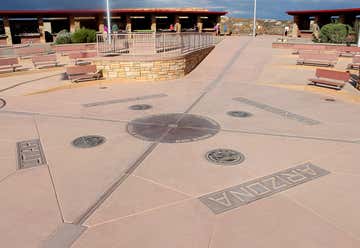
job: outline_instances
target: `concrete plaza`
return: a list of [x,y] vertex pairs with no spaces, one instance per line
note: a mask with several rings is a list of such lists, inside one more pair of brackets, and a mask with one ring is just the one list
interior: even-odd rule
[[[0,105],[0,247],[22,248],[42,247],[111,248],[225,248],[239,247],[260,248],[343,248],[360,247],[360,168],[358,158],[360,143],[360,94],[350,85],[339,91],[307,85],[307,79],[314,76],[315,67],[295,66],[296,58],[289,50],[272,49],[271,44],[275,37],[265,36],[255,38],[247,37],[230,37],[223,40],[197,68],[185,78],[173,81],[151,82],[102,81],[72,84],[63,78],[64,68],[51,69],[0,75],[0,97],[7,102]],[[228,164],[214,164],[204,156],[213,149],[230,149],[242,153],[242,163]],[[90,135],[104,136],[103,144],[88,148],[75,147],[73,142],[76,138]],[[245,119],[228,115],[229,111],[243,111],[250,114]],[[351,60],[343,57],[335,68],[343,70]],[[128,107],[141,104],[152,105],[148,110],[134,110]]]

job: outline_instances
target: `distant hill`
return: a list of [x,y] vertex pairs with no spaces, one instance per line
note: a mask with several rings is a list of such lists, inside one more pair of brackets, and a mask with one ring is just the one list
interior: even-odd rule
[[[290,28],[292,27],[293,21],[288,20],[282,21],[284,20],[266,19],[257,19],[257,34],[261,34],[282,35],[286,26]],[[240,18],[226,17],[222,17],[221,21],[222,25],[226,24],[228,31],[230,31],[234,34],[248,34],[252,33],[253,27],[253,19]]]

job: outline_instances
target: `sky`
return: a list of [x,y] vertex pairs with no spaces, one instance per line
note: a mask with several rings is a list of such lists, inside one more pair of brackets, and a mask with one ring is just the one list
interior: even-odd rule
[[[110,0],[112,8],[154,8],[177,7],[198,7],[207,8],[211,10],[224,10],[228,11],[230,16],[247,18],[252,16],[253,6],[254,0],[170,0]],[[360,0],[257,0],[259,18],[289,19],[291,18],[284,13],[288,10],[313,9],[355,8],[356,7],[360,8]],[[10,0],[0,0],[1,2],[0,9],[80,9],[105,8],[105,0]]]

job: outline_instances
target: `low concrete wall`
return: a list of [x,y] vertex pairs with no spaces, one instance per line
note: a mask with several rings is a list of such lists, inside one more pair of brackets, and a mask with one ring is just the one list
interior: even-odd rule
[[215,47],[212,47],[203,49],[184,55],[173,57],[135,57],[113,57],[111,58],[107,57],[94,59],[93,62],[97,67],[98,69],[102,69],[105,77],[109,79],[116,79],[114,78],[125,79],[147,81],[164,80],[168,80],[180,78],[191,72],[211,51]]
[[74,43],[70,44],[63,44],[59,45],[53,44],[52,47],[56,52],[61,52],[59,53],[66,51],[71,51],[78,52],[90,50],[96,50],[96,43]]
[[320,44],[314,43],[308,43],[310,44],[302,43],[278,43],[276,42],[272,44],[273,49],[274,48],[287,49],[300,49],[319,50],[326,50],[343,51],[345,50],[353,52],[360,52],[360,48],[355,46],[349,46],[337,44],[326,44],[318,43]]

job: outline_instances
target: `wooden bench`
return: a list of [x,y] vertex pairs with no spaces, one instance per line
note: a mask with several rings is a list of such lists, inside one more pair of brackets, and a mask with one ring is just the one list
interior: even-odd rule
[[299,59],[298,57],[297,64],[300,65],[305,65],[324,66],[333,66],[337,63],[338,59],[338,55],[336,54],[326,54],[318,53],[320,54],[311,53],[307,53],[305,54],[299,54]]
[[345,46],[347,47],[340,47],[338,48],[339,54],[339,56],[344,57],[353,57],[358,54],[359,54],[358,49],[355,47],[349,47]]
[[59,65],[59,62],[57,58],[56,54],[51,54],[53,55],[47,55],[35,56],[32,58],[32,62],[33,62],[35,68],[44,68],[48,67],[57,66]]
[[31,46],[27,46],[27,47],[16,48],[14,53],[22,58],[31,58],[34,56],[45,55],[49,54],[54,53],[53,51],[49,51],[46,47],[39,46],[35,47]]
[[97,56],[97,52],[95,51],[90,51],[88,52],[81,52],[71,53],[69,54],[69,58],[74,60],[75,65],[82,65],[89,64],[92,63],[88,60],[85,59],[93,58]]
[[348,69],[359,69],[360,71],[360,56],[354,56],[353,59],[352,63],[348,64]]
[[0,58],[0,70],[9,70],[11,69],[14,73],[16,70],[16,69],[21,67],[23,66],[19,64],[19,62],[18,58]]
[[54,48],[57,53],[59,53],[64,56],[68,55],[72,53],[76,53],[80,51],[95,51],[96,49],[96,45],[94,44],[68,44],[64,45],[55,45]]
[[66,68],[66,73],[71,82],[76,82],[85,81],[98,80],[102,78],[103,77],[102,72],[102,70],[97,70],[96,65],[74,65],[76,66],[71,66]]
[[344,85],[350,81],[351,77],[350,73],[348,72],[335,71],[331,70],[321,69],[318,68],[316,71],[316,78],[307,79],[310,81],[310,84],[325,86],[329,86],[333,88],[341,89]]

